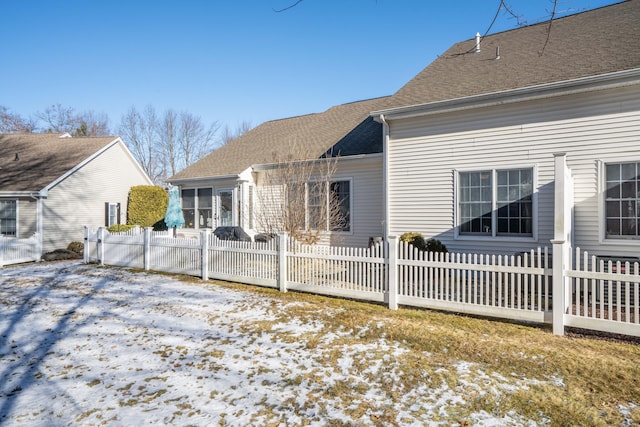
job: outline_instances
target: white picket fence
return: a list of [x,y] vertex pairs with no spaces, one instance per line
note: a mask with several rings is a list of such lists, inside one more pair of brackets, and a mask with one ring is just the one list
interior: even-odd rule
[[566,272],[571,290],[568,294],[566,320],[564,324],[575,327],[631,335],[640,336],[638,329],[640,322],[640,295],[639,291],[640,281],[639,262],[606,261],[577,248],[572,258],[573,269]]
[[103,229],[85,230],[85,261],[113,265],[169,272],[276,288],[282,291],[292,290],[385,303],[393,310],[400,305],[439,309],[485,316],[545,323],[550,323],[560,319],[562,326],[570,326],[640,336],[639,293],[640,276],[637,263],[630,265],[600,262],[577,249],[565,268],[554,269],[549,248],[543,248],[516,256],[422,252],[395,239],[368,249],[301,245],[281,235],[267,243],[224,241],[205,231],[196,239],[173,238],[167,232],[153,232],[149,229],[112,234]]
[[2,236],[0,236],[0,266],[23,263],[28,262],[39,261],[41,257],[41,242],[38,233],[34,233],[31,237],[22,239]]

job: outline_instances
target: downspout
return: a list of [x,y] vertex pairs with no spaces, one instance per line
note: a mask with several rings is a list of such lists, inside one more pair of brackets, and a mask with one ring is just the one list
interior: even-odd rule
[[385,241],[389,236],[389,214],[390,216],[389,197],[388,172],[389,154],[389,126],[383,114],[380,114],[379,118],[381,123],[383,124],[383,205],[384,203],[383,210],[384,214],[383,223],[383,234]]

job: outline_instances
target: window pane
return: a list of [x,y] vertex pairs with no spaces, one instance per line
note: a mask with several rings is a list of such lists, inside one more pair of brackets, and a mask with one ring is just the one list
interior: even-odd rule
[[212,200],[213,193],[211,188],[200,188],[202,189],[198,189],[198,207],[201,208],[209,208],[213,207]]
[[332,206],[332,217],[330,221],[331,230],[336,231],[350,231],[350,181],[338,181],[331,183],[330,200],[330,206]]
[[16,236],[17,226],[17,200],[0,200],[0,234],[7,236]]
[[479,171],[477,172],[461,172],[459,176],[460,188],[459,190],[461,195],[459,208],[460,216],[460,233],[479,233],[486,234],[491,232],[492,189],[491,171]]
[[507,184],[503,187],[498,187],[497,203],[500,208],[498,212],[498,234],[515,235],[531,235],[533,231],[532,228],[532,218],[533,170],[531,169],[497,170],[498,181]]
[[191,209],[195,207],[195,190],[193,189],[184,189],[186,190],[182,190],[182,207],[185,209]]

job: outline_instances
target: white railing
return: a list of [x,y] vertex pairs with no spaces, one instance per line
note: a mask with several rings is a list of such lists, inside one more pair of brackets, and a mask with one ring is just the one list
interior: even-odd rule
[[34,233],[31,237],[22,239],[10,237],[0,236],[0,267],[6,265],[37,261],[39,261],[41,257],[41,241],[38,233]]
[[625,262],[609,260],[605,260],[576,248],[572,261],[573,268],[565,272],[570,281],[571,291],[566,295],[568,308],[565,317],[565,325],[575,327],[631,335],[640,336],[640,275],[639,262]]
[[431,308],[485,316],[549,323],[561,322],[561,327],[570,326],[640,336],[640,271],[638,263],[605,262],[576,249],[574,268],[567,268],[563,259],[553,259],[548,248],[509,256],[470,254],[421,252],[396,238],[368,249],[300,245],[281,235],[266,243],[219,240],[208,232],[203,232],[196,238],[185,239],[147,230],[109,235],[103,228],[96,231],[87,229],[85,240],[85,261],[162,271],[277,288],[282,291],[293,290],[386,303],[392,310],[401,305]]
[[541,322],[550,321],[551,317],[550,299],[552,286],[552,272],[548,247],[516,256],[476,254],[423,252],[405,242],[400,242],[398,250],[397,273],[397,302],[400,304],[458,311],[475,314]]

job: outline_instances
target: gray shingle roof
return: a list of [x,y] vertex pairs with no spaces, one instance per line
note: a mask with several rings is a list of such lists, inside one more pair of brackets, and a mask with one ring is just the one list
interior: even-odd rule
[[[520,28],[487,36],[481,42],[481,50],[478,54],[474,52],[475,38],[455,44],[393,95],[391,103],[394,107],[414,105],[472,96],[598,75],[640,67],[640,0],[630,0],[624,2],[572,15],[552,21],[548,44],[544,47],[547,36],[548,22]],[[496,60],[496,50],[499,46],[500,59]]]
[[334,106],[324,112],[265,122],[236,139],[214,151],[207,156],[170,178],[170,181],[184,179],[221,176],[237,174],[256,164],[268,164],[276,161],[318,159],[328,151],[341,156],[378,152],[382,152],[382,138],[381,125],[368,118],[370,111],[386,107],[389,98],[385,97]]
[[112,142],[118,137],[72,138],[60,138],[58,134],[1,134],[0,139],[0,191],[26,191],[33,192],[41,190]]

